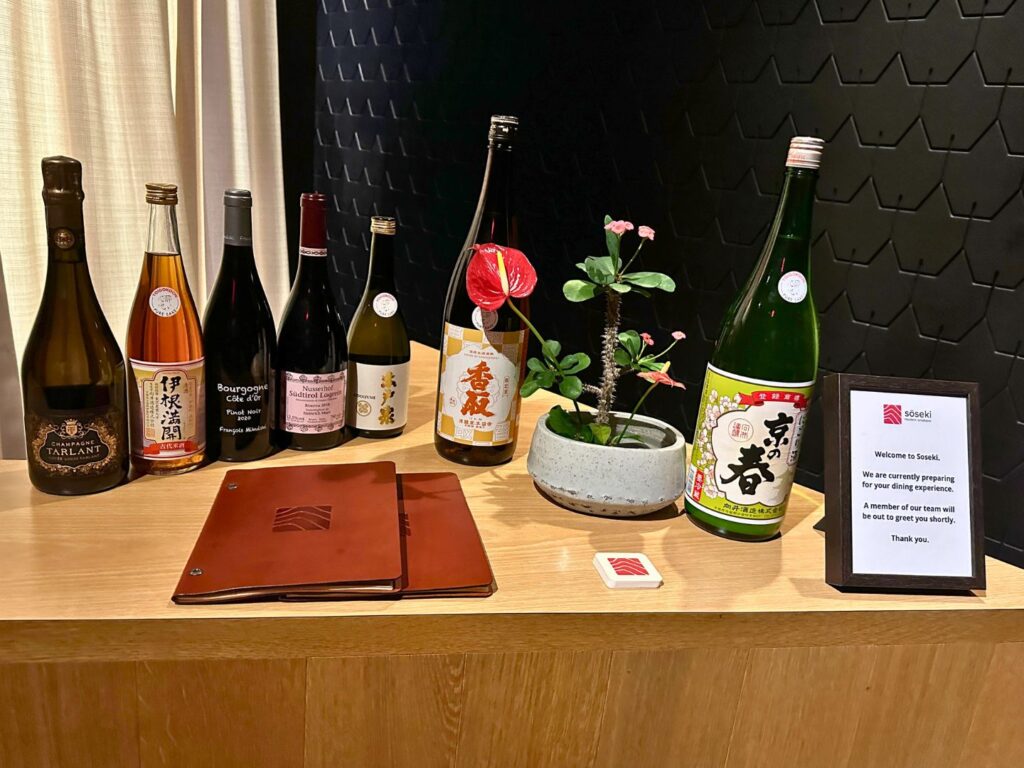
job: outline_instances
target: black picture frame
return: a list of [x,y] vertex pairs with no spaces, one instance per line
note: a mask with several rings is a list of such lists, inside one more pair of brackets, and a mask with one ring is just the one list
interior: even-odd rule
[[[825,581],[836,588],[872,591],[959,591],[982,590],[986,589],[982,479],[979,388],[976,383],[901,378],[839,373],[826,376],[823,383],[823,408],[825,427],[825,524],[826,538]],[[966,576],[861,574],[853,572],[853,559],[850,394],[854,391],[865,391],[965,398],[966,402],[968,457],[972,575]]]

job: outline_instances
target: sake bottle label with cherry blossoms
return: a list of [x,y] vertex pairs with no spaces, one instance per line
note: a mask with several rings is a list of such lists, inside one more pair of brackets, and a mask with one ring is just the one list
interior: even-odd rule
[[791,142],[778,209],[758,263],[726,315],[718,342],[708,366],[687,475],[685,507],[697,523],[719,534],[744,539],[766,539],[778,533],[794,479],[809,401],[816,376],[819,346],[818,317],[810,289],[809,273],[812,208],[823,144],[819,138],[797,137]]
[[698,414],[699,422],[694,436],[686,485],[686,500],[705,513],[726,521],[767,524],[781,522],[795,474],[808,403],[815,382],[783,383],[738,376],[709,365]]

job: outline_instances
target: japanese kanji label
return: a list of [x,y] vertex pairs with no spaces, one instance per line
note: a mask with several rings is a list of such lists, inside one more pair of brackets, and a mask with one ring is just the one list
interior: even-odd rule
[[502,445],[512,441],[518,414],[521,363],[525,341],[525,331],[500,332],[465,328],[446,323],[443,342],[441,384],[439,390],[437,430],[441,436],[459,443],[482,446]]
[[204,379],[204,359],[175,363],[155,363],[131,359],[131,369],[140,406],[141,419],[132,425],[133,434],[132,449],[134,454],[152,460],[177,459],[197,453],[205,448]]
[[815,382],[785,383],[760,380],[734,375],[709,365],[693,441],[686,491],[687,501],[710,515],[747,524],[774,524],[782,519],[795,474],[808,403]]

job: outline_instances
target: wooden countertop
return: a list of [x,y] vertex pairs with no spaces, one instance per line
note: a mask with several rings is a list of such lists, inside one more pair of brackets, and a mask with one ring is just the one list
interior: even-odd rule
[[[44,495],[31,487],[22,461],[0,461],[0,660],[262,654],[334,652],[405,652],[488,647],[564,647],[645,643],[660,646],[710,641],[742,644],[863,641],[885,643],[927,639],[1024,639],[1024,571],[989,558],[987,593],[968,595],[895,595],[843,594],[824,584],[824,536],[813,527],[824,513],[820,493],[795,488],[781,539],[755,544],[732,542],[701,532],[684,516],[639,520],[613,520],[584,516],[559,508],[538,494],[525,468],[534,422],[557,398],[541,393],[525,401],[517,452],[513,462],[497,468],[462,467],[439,458],[431,441],[437,351],[415,346],[409,427],[401,437],[384,441],[358,439],[326,453],[284,452],[260,463],[266,465],[391,460],[402,471],[454,471],[459,474],[498,579],[498,592],[491,598],[177,607],[169,599],[225,471],[234,465],[219,463],[171,479],[146,477],[100,495],[66,498]],[[666,582],[660,590],[608,591],[590,563],[595,550],[644,551],[661,571]]]

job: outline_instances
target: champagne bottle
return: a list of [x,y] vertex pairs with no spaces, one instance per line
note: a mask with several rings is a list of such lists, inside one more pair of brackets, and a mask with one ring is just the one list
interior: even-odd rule
[[410,367],[410,348],[406,325],[395,296],[393,255],[396,227],[395,218],[374,216],[370,224],[371,240],[367,284],[350,326],[348,342],[349,356],[349,384],[350,390],[348,421],[358,434],[368,437],[382,438],[396,436],[402,432],[407,421]]
[[780,529],[795,473],[808,404],[816,377],[819,348],[817,314],[809,286],[809,256],[814,191],[824,142],[818,138],[798,137],[791,141],[778,209],[758,263],[726,315],[716,348],[708,365],[687,476],[685,507],[696,523],[714,533],[735,539],[760,540],[774,536]]
[[301,196],[299,265],[281,324],[278,338],[280,411],[278,440],[281,447],[303,450],[317,450],[335,447],[344,441],[348,358],[345,327],[328,280],[326,221],[327,196],[319,193],[306,193]]
[[162,475],[181,473],[198,467],[205,457],[205,396],[203,344],[198,314],[188,283],[180,250],[176,213],[177,187],[171,184],[146,184],[146,201],[149,205],[149,235],[139,283],[130,316],[126,349],[129,360],[129,388],[132,464],[137,472]]
[[223,257],[204,317],[203,334],[206,365],[207,458],[231,461],[249,461],[266,457],[273,449],[276,354],[276,332],[270,306],[258,275],[252,245],[251,194],[248,190],[230,189],[224,192],[224,244]]
[[[492,116],[488,134],[488,152],[480,197],[467,237],[453,271],[445,302],[435,421],[435,447],[440,455],[455,462],[473,465],[495,465],[510,461],[515,449],[520,408],[519,390],[525,366],[526,329],[521,320],[505,305],[495,312],[481,310],[472,303],[466,290],[466,270],[475,245],[491,244],[519,248],[518,221],[513,195],[513,147],[519,119],[508,116]],[[528,300],[511,299],[524,314],[529,315]]]
[[58,156],[42,159],[48,250],[47,276],[41,303],[24,352],[21,371],[29,476],[34,486],[47,493],[71,495],[104,491],[125,480],[128,472],[128,440],[124,359],[102,311],[93,288],[86,258],[83,217],[82,165],[76,159]]

